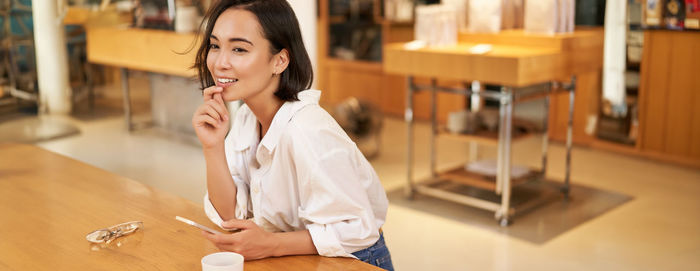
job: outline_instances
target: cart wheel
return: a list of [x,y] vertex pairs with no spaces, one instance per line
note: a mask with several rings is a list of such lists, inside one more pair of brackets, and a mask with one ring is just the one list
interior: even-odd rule
[[494,213],[494,217],[496,220],[500,220],[503,219],[504,216],[503,215],[501,211],[499,210],[498,210]]
[[511,221],[509,219],[505,218],[501,218],[499,222],[499,223],[501,227],[506,227],[511,224]]

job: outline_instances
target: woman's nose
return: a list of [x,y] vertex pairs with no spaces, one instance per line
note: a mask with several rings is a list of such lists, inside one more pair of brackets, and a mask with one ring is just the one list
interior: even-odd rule
[[231,69],[232,67],[231,63],[226,55],[227,54],[219,54],[216,56],[215,67],[216,69],[225,70]]

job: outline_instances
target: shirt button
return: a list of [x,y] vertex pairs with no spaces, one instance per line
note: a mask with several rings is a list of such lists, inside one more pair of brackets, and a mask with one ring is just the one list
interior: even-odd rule
[[253,188],[253,191],[256,195],[259,191],[259,190],[256,186],[256,188]]

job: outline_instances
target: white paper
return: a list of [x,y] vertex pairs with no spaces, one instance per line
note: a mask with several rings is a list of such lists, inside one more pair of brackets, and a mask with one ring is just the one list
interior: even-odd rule
[[445,5],[426,5],[416,7],[416,21],[414,27],[414,36],[416,40],[421,40],[427,43],[428,46],[438,46],[451,45],[457,43],[457,33],[458,29],[456,16],[456,12],[451,6]]
[[425,41],[421,40],[415,40],[404,44],[404,49],[409,50],[416,50],[424,48],[427,44]]
[[468,31],[468,6],[469,0],[442,0],[442,4],[452,7],[456,12],[456,18],[459,31]]
[[469,0],[469,30],[473,32],[496,33],[500,31],[501,27],[502,5],[502,1],[496,0]]
[[567,30],[567,24],[568,18],[567,20],[568,11],[567,4],[568,0],[557,0],[557,22],[556,33],[560,33],[568,31]]
[[477,44],[469,49],[469,52],[473,54],[484,54],[490,51],[491,51],[493,46],[490,44]]
[[553,34],[557,31],[558,19],[558,8],[557,4],[558,0],[526,0],[525,8],[524,29],[526,32],[548,34]]
[[576,6],[575,0],[568,0],[569,2],[569,7],[568,12],[569,10],[568,19],[568,23],[567,32],[573,32],[575,28],[575,18],[576,10],[575,12]]
[[[497,176],[497,161],[493,160],[482,160],[478,161],[469,163],[465,166],[465,170],[487,176]],[[518,165],[511,165],[510,174],[512,178],[516,179],[526,175],[531,171],[526,167]]]

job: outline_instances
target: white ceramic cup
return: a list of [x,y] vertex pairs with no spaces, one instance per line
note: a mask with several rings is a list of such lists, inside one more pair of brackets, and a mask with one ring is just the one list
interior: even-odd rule
[[217,252],[219,253],[214,253],[204,256],[201,261],[203,271],[243,271],[244,265],[244,258],[242,255],[232,252]]

